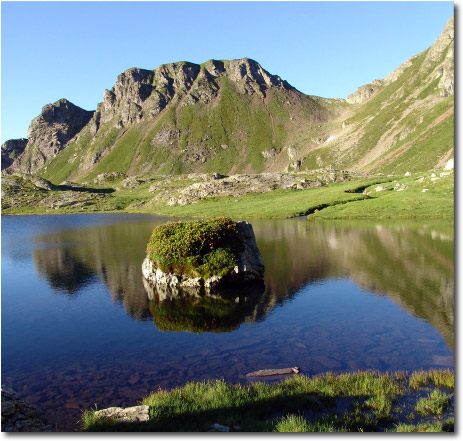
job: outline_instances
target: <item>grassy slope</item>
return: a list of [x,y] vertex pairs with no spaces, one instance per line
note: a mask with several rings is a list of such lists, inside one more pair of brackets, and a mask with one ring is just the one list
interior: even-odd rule
[[[400,173],[407,171],[424,171],[432,169],[441,157],[454,146],[453,114],[445,119],[432,129],[428,130],[429,125],[454,105],[454,96],[440,97],[437,88],[438,79],[430,77],[433,68],[445,59],[446,53],[444,52],[441,59],[426,70],[422,70],[423,62],[428,52],[428,50],[413,58],[412,65],[403,72],[397,80],[384,87],[375,95],[365,103],[353,107],[353,115],[345,121],[349,124],[357,126],[353,135],[359,137],[354,147],[340,153],[330,145],[316,149],[307,156],[303,166],[305,170],[316,168],[318,164],[331,164],[338,168],[353,168],[372,148],[376,146],[385,132],[393,128],[397,133],[392,144],[385,153],[368,165],[373,172]],[[412,147],[402,154],[398,154],[400,147],[412,142]],[[398,152],[397,156],[385,161],[376,161],[393,152]],[[398,135],[405,130],[410,133],[401,140]],[[342,133],[337,146],[342,147]]]
[[359,193],[346,193],[345,190],[351,190],[364,185],[368,185],[379,180],[372,180],[328,185],[324,187],[305,190],[277,190],[266,193],[245,195],[241,197],[220,197],[210,198],[188,206],[174,206],[154,205],[150,210],[158,214],[174,216],[188,216],[213,217],[225,215],[234,218],[284,218],[304,215],[317,209],[324,205],[340,204],[355,200],[368,198],[367,196]]
[[[360,202],[354,202],[341,206],[329,207],[309,217],[316,219],[338,219],[361,218],[369,219],[390,218],[454,218],[454,178],[453,173],[433,181],[429,173],[409,177],[393,178],[388,182],[383,184],[389,190],[378,192],[374,191],[376,186],[367,187],[365,191],[371,191],[370,199]],[[396,191],[392,190],[398,182],[409,187],[403,191]],[[418,182],[419,176],[426,176],[423,182]],[[427,193],[422,191],[428,189]]]
[[[453,431],[453,406],[450,400],[451,395],[446,392],[454,390],[454,374],[447,370],[433,370],[428,372],[416,372],[407,377],[404,373],[388,374],[368,371],[337,375],[329,373],[310,378],[303,375],[299,375],[280,383],[270,384],[256,382],[245,386],[228,384],[221,380],[198,383],[189,383],[180,388],[156,391],[142,401],[150,408],[150,421],[144,424],[120,424],[97,417],[92,410],[83,414],[83,429],[89,431],[209,431],[215,422],[229,427],[238,426],[240,431],[325,432],[343,431],[349,432],[389,430],[413,431],[417,424],[428,424],[428,431]],[[447,397],[448,405],[451,409],[432,421],[421,416],[419,407],[413,407],[419,402],[420,390],[428,391],[435,388],[443,389],[439,395]],[[347,399],[348,407],[344,412],[335,406],[340,398]],[[310,411],[313,415],[307,420],[303,411]],[[402,401],[400,397],[405,397],[410,401]],[[412,423],[405,426],[404,421]]]

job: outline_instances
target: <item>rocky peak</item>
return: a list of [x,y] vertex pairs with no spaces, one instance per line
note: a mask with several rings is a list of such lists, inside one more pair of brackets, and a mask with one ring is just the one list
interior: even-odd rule
[[454,40],[454,19],[455,18],[451,17],[444,28],[441,34],[430,48],[423,63],[422,69],[423,71],[429,68],[433,64],[440,61],[443,56],[448,50],[451,54],[452,59],[453,58]]
[[439,66],[436,72],[436,77],[440,79],[438,86],[440,93],[440,95],[446,97],[454,94],[454,18],[451,17],[443,30],[442,34],[437,39],[434,44],[430,49],[423,64],[423,70],[433,66],[435,63],[440,61],[445,56],[444,60]]
[[355,92],[349,95],[346,100],[348,103],[355,104],[361,103],[367,100],[376,93],[379,89],[382,83],[380,80],[375,80],[371,83],[357,88]]
[[44,134],[45,131],[51,136],[47,143],[51,146],[59,147],[67,142],[86,125],[92,116],[94,112],[85,110],[64,99],[60,99],[54,103],[45,105],[42,110],[39,116],[34,119],[29,127],[28,132],[29,143],[36,144],[37,147],[46,140]]
[[15,139],[6,141],[5,143],[1,145],[1,169],[3,170],[11,165],[16,158],[23,152],[27,144],[27,138],[23,138],[19,139]]
[[33,173],[39,168],[48,160],[56,156],[58,152],[62,150],[67,142],[77,134],[89,121],[93,115],[93,111],[87,111],[77,106],[65,99],[60,99],[54,103],[45,105],[42,109],[41,113],[31,123],[28,130],[28,141],[22,153],[13,163],[10,167],[12,171],[16,171],[26,173]]
[[286,89],[290,89],[289,84],[284,81],[283,82],[279,76],[272,75],[262,68],[258,62],[248,58],[243,58],[241,59],[231,60],[225,64],[230,79],[236,83],[242,93],[262,93],[265,97],[265,91],[271,87],[282,87]]
[[204,66],[205,70],[212,76],[214,77],[218,77],[222,75],[225,71],[224,61],[215,60],[211,59],[211,60],[207,61]]
[[105,91],[103,101],[98,107],[95,122],[96,132],[99,128],[100,122],[104,123],[115,119],[114,124],[116,128],[127,127],[146,118],[154,118],[173,100],[181,101],[181,106],[192,105],[199,101],[206,104],[216,97],[220,88],[216,80],[223,75],[227,75],[230,80],[234,82],[240,93],[265,96],[267,90],[272,87],[282,87],[289,90],[291,86],[279,77],[270,74],[261,67],[259,63],[248,58],[227,61],[210,60],[202,65],[183,61],[161,65],[153,71],[135,68],[131,68],[119,75],[113,88]]
[[104,123],[117,116],[119,117],[115,124],[118,127],[128,126],[140,121],[145,117],[154,117],[161,112],[176,94],[180,95],[191,87],[199,72],[200,66],[193,63],[182,62],[161,65],[155,71],[135,68],[129,69],[118,76],[114,87],[110,90],[105,90],[103,103],[98,106],[98,118]]
[[[441,35],[437,38],[435,42],[428,50],[424,60],[420,68],[420,72],[426,75],[437,67],[436,73],[437,77],[441,77],[438,88],[439,86],[441,96],[448,96],[454,93],[454,19],[452,16],[444,28]],[[417,56],[414,56],[401,65],[390,74],[382,80],[375,80],[371,83],[360,87],[353,93],[347,97],[347,102],[354,104],[363,103],[377,93],[381,88],[390,84],[397,80],[413,63]],[[445,60],[441,60],[445,53]]]

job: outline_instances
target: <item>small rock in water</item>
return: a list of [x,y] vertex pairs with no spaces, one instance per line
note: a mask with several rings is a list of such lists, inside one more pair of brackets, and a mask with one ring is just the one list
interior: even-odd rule
[[300,368],[298,367],[290,367],[292,368],[274,369],[265,369],[256,371],[246,374],[246,377],[260,377],[277,375],[281,375],[296,374],[300,373]]
[[224,426],[220,424],[216,423],[217,424],[213,424],[212,429],[212,431],[225,432],[229,432],[230,430],[230,428],[226,426]]

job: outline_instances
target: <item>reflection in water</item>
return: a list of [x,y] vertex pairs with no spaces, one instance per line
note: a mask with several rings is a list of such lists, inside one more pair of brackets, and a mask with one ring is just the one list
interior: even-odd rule
[[245,285],[242,289],[202,296],[179,296],[173,299],[160,296],[156,289],[143,277],[143,282],[150,301],[149,305],[154,323],[160,331],[185,331],[197,333],[208,332],[228,332],[238,328],[241,323],[249,317],[255,317],[256,305],[260,303],[265,287],[263,282]]
[[[257,237],[262,239],[259,244],[269,276],[268,283],[272,292],[297,290],[305,284],[332,278],[349,278],[368,292],[386,296],[418,317],[424,319],[437,328],[450,347],[454,350],[454,284],[453,253],[453,227],[449,225],[439,226],[443,231],[432,225],[393,223],[385,225],[341,222],[304,224],[299,221],[293,225],[289,222],[274,224],[259,223],[253,226]],[[270,256],[270,261],[265,259]]]
[[84,408],[134,405],[151,390],[179,386],[189,381],[222,377],[231,382],[246,381],[244,374],[257,369],[297,365],[310,376],[329,370],[340,372],[359,369],[410,370],[453,366],[454,314],[453,224],[428,222],[362,223],[316,223],[304,220],[251,221],[265,264],[265,288],[254,295],[244,291],[217,299],[186,299],[173,302],[159,302],[153,293],[147,294],[141,272],[147,241],[154,227],[171,219],[137,215],[86,215],[5,217],[2,222],[2,381],[19,392],[30,402],[37,405],[61,429],[73,430]]
[[[204,300],[196,303],[184,301],[165,304],[148,299],[141,275],[141,264],[145,256],[146,243],[154,226],[165,223],[166,219],[151,220],[132,224],[105,225],[82,229],[62,231],[58,233],[36,237],[36,241],[49,245],[34,250],[34,260],[37,270],[49,280],[50,285],[71,294],[75,294],[96,275],[100,276],[108,286],[113,300],[122,303],[130,317],[139,320],[154,319],[154,323],[162,330],[180,328],[187,318],[191,321],[189,330],[201,331],[200,316],[210,323],[214,318],[217,330],[235,329],[240,323],[262,320],[275,306],[282,304],[305,285],[333,278],[349,278],[368,292],[387,296],[416,316],[426,320],[436,328],[453,350],[454,346],[454,283],[453,260],[453,226],[448,224],[398,223],[314,223],[303,220],[271,221],[252,221],[258,244],[265,263],[265,292],[258,296],[249,296],[247,302],[232,305],[230,301],[222,299],[215,305]],[[172,316],[172,322],[169,326],[166,319]]]
[[90,267],[83,262],[77,259],[71,247],[48,247],[45,253],[36,252],[34,256],[35,262],[37,269],[46,279],[51,287],[60,292],[70,296],[76,296],[83,287],[91,283],[95,278],[96,274]]

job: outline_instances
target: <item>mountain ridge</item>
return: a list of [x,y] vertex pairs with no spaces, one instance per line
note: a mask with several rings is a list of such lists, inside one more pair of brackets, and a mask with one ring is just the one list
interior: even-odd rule
[[[2,145],[2,173],[36,173],[56,183],[69,179],[84,181],[95,178],[98,174],[117,171],[128,175],[189,173],[193,172],[250,173],[309,170],[327,166],[379,172],[403,171],[407,167],[430,169],[453,156],[453,96],[454,92],[453,17],[434,44],[425,51],[409,59],[385,78],[360,87],[345,99],[330,99],[303,94],[278,76],[270,74],[257,62],[248,58],[233,60],[210,60],[201,64],[182,62],[164,64],[153,70],[130,68],[120,74],[112,88],[104,91],[103,100],[94,111],[84,111],[66,100],[45,106],[28,131],[32,135],[22,152],[12,147],[14,139]],[[420,151],[427,157],[415,165],[412,156]],[[46,116],[64,106],[60,119]]]

